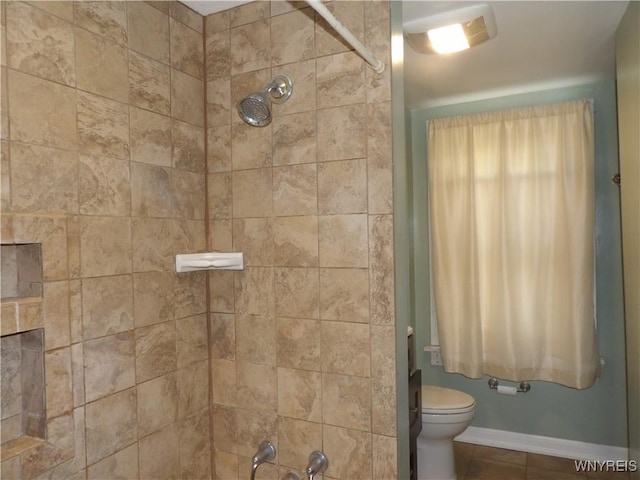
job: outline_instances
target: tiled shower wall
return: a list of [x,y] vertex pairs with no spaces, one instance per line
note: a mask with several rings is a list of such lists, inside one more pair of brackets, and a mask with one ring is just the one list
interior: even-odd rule
[[[341,479],[396,478],[396,437],[389,47],[389,7],[387,2],[331,2],[328,7],[388,65],[384,74],[375,74],[302,2],[256,2],[206,18],[206,60],[203,56],[203,19],[177,2],[2,2],[2,242],[35,242],[43,244],[48,444],[2,463],[2,478],[217,478],[222,480],[248,478],[250,456],[261,440],[270,439],[279,447],[276,465],[262,467],[262,478],[278,478],[290,470],[302,470],[312,449],[324,449],[332,462],[326,477]],[[294,78],[294,95],[286,104],[274,107],[274,123],[260,130],[240,122],[233,106],[238,99],[261,88],[279,71]],[[208,249],[245,251],[244,271],[211,273],[208,310],[205,276],[196,274],[173,275],[173,254]],[[207,309],[212,333],[207,352]]]
[[209,478],[211,472],[206,280],[204,274],[173,275],[173,254],[205,249],[204,67],[202,17],[176,2],[0,2],[2,17],[2,166],[2,243],[41,243],[43,257],[47,440],[45,444],[2,462],[2,479],[54,478],[107,479]]
[[[210,273],[210,288],[214,458],[215,471],[219,479],[249,478],[251,456],[262,439],[272,440],[278,448],[277,464],[260,467],[261,478],[281,478],[290,470],[301,473],[312,450],[323,449],[331,464],[324,478],[395,480],[396,474],[395,328],[393,298],[392,185],[389,2],[330,2],[327,7],[388,66],[383,74],[374,73],[305,2],[254,2],[206,18],[206,44],[209,246],[216,250],[245,252],[245,271]],[[287,103],[273,106],[273,123],[260,129],[243,124],[235,109],[236,102],[250,93],[260,91],[276,73],[285,73],[293,77],[294,93]]]

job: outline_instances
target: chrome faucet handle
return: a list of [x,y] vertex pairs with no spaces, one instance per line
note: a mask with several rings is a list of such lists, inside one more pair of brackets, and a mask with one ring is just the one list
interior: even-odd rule
[[313,451],[309,456],[308,461],[308,465],[305,471],[308,478],[308,480],[313,480],[315,476],[323,473],[328,467],[328,459],[324,453],[320,451]]
[[276,450],[272,443],[268,441],[262,441],[258,447],[258,449],[252,458],[252,465],[251,480],[254,480],[257,468],[262,464],[267,462],[272,461],[276,458]]

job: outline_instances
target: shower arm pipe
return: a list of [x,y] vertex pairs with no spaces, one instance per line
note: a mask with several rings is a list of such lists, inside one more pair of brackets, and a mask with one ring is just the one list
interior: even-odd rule
[[382,73],[385,68],[385,64],[371,53],[372,52],[366,47],[340,22],[333,15],[320,0],[306,0],[306,3],[310,6],[328,22],[363,58],[377,73]]

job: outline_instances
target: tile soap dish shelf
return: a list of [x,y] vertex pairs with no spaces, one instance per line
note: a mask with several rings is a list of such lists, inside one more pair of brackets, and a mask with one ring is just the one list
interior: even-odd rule
[[233,253],[228,253],[208,252],[206,253],[184,254],[176,255],[175,265],[177,273],[206,270],[244,270],[243,252]]

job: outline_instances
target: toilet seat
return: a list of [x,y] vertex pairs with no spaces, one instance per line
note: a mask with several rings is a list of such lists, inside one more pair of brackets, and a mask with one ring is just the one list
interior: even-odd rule
[[434,414],[441,415],[466,413],[475,409],[475,399],[470,395],[460,391],[448,388],[430,385],[426,386],[422,385],[422,414]]

